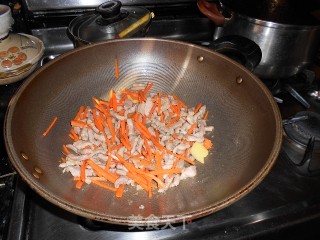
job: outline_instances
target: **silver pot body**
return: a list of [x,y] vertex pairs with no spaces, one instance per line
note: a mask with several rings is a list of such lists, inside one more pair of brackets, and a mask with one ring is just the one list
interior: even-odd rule
[[237,13],[233,13],[230,18],[227,19],[222,27],[217,27],[214,34],[214,39],[229,35],[238,35],[246,37],[258,44],[262,52],[262,58],[260,63],[254,71],[255,74],[264,79],[283,78],[290,77],[305,68],[313,62],[319,47],[320,39],[320,26],[309,26],[282,24],[248,17]]

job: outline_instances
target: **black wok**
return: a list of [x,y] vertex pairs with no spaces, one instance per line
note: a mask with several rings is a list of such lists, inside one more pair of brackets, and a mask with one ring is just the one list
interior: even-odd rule
[[[81,47],[62,55],[50,62],[30,76],[24,83],[10,103],[6,117],[4,129],[6,147],[13,166],[30,187],[47,200],[68,211],[95,220],[119,224],[143,224],[175,222],[198,218],[215,212],[235,202],[255,188],[269,172],[276,160],[280,149],[282,137],[281,117],[277,106],[271,94],[259,79],[239,64],[222,55],[202,47],[176,41],[153,39],[126,39],[105,42]],[[112,192],[102,189],[91,184],[80,190],[76,189],[71,174],[63,172],[58,166],[62,155],[60,146],[69,141],[70,121],[78,111],[80,105],[92,105],[92,96],[104,99],[111,89],[118,90],[139,83],[154,82],[153,91],[173,93],[189,105],[194,106],[200,102],[206,104],[209,112],[208,124],[215,127],[214,133],[211,137],[216,145],[204,164],[197,164],[198,173],[196,177],[182,181],[179,186],[172,188],[164,194],[155,193],[150,200],[144,191],[129,190],[122,199],[117,199]],[[45,138],[41,135],[55,116],[59,118],[50,133]],[[120,67],[120,79],[114,78],[114,59],[117,55]]]

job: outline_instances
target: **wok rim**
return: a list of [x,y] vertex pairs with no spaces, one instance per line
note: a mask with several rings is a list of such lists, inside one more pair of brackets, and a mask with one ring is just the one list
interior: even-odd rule
[[[33,73],[25,80],[9,102],[4,121],[4,140],[10,162],[30,188],[46,200],[63,209],[76,215],[102,222],[121,225],[139,224],[145,226],[151,224],[156,224],[179,223],[188,220],[194,220],[209,215],[222,209],[236,202],[253,190],[267,176],[277,159],[282,145],[282,120],[280,111],[271,93],[258,77],[238,63],[227,57],[221,54],[204,47],[182,41],[154,38],[133,38],[131,39],[121,39],[104,41],[83,46],[76,48],[61,55],[51,61]],[[268,159],[260,170],[247,184],[232,195],[206,207],[199,209],[175,215],[155,216],[156,218],[143,217],[135,219],[104,214],[85,209],[79,206],[57,197],[46,190],[44,185],[39,182],[31,173],[24,169],[20,159],[14,156],[19,154],[14,150],[13,144],[10,140],[11,126],[11,119],[15,106],[24,90],[38,74],[58,61],[71,55],[75,54],[83,49],[94,48],[95,46],[112,44],[112,43],[121,41],[145,41],[143,42],[151,41],[164,42],[183,45],[187,47],[192,47],[200,49],[202,51],[207,51],[236,65],[243,71],[249,74],[250,78],[254,81],[266,96],[274,114],[275,126],[275,137],[272,149]]]

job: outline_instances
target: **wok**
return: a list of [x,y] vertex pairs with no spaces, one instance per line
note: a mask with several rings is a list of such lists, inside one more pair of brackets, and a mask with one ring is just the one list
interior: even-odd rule
[[[26,80],[11,101],[6,116],[4,130],[6,148],[12,164],[29,186],[44,198],[56,205],[75,214],[99,221],[120,224],[160,224],[180,222],[201,217],[217,211],[237,201],[257,186],[266,176],[277,159],[282,139],[281,116],[271,94],[259,79],[242,66],[229,58],[205,48],[177,41],[145,38],[137,39],[113,40],[81,47],[61,55],[38,70]],[[62,156],[61,145],[69,142],[70,121],[76,114],[80,105],[92,105],[92,96],[105,99],[111,89],[117,90],[130,87],[134,83],[154,82],[153,92],[161,91],[174,94],[191,106],[195,106],[200,102],[206,104],[209,112],[208,124],[216,127],[211,137],[216,145],[204,163],[197,164],[197,177],[181,181],[179,186],[169,189],[165,194],[155,193],[150,200],[144,190],[137,192],[132,187],[119,199],[115,198],[114,193],[92,185],[87,185],[81,190],[76,189],[71,174],[62,172],[58,165]],[[54,117],[58,115],[58,120],[49,134],[43,138],[42,134]],[[114,78],[114,59],[117,55],[120,67],[120,79]]]

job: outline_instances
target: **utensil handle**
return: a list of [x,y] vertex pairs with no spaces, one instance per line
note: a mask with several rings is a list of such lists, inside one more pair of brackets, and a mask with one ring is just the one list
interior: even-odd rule
[[212,21],[216,24],[215,25],[220,27],[224,25],[226,20],[222,13],[220,12],[216,3],[211,3],[205,0],[198,0],[197,3],[197,5],[200,11],[207,17]]
[[213,50],[226,56],[227,56],[243,65],[249,70],[253,72],[256,66],[260,63],[262,56],[262,52],[259,46],[253,41],[249,39],[242,36],[236,35],[230,35],[228,36],[224,36],[210,43],[208,47]]

